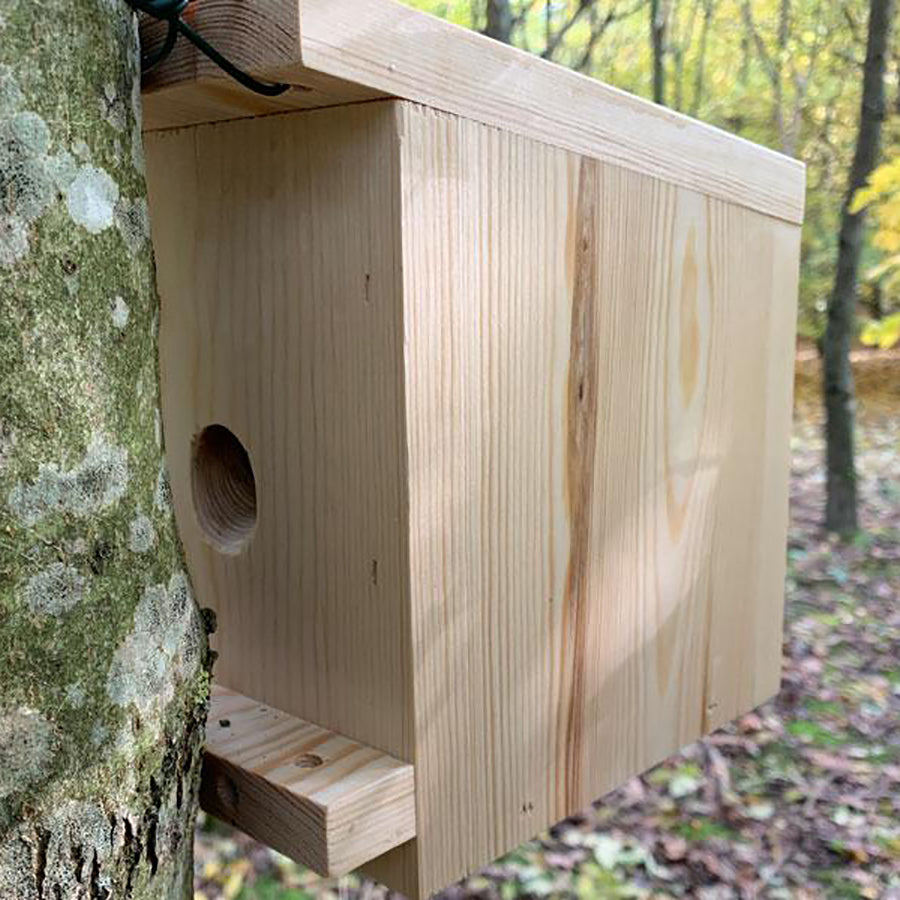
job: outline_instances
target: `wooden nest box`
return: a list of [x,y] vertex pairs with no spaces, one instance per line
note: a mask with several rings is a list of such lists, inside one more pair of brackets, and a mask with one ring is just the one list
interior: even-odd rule
[[361,867],[412,897],[422,897],[472,871],[776,692],[779,682],[795,317],[804,174],[800,163],[388,0],[207,0],[194,6],[193,26],[228,58],[254,75],[294,86],[275,100],[256,96],[232,81],[183,41],[144,87],[146,152],[160,295],[164,426],[175,507],[198,600],[218,612],[217,661],[204,805],[325,874]]

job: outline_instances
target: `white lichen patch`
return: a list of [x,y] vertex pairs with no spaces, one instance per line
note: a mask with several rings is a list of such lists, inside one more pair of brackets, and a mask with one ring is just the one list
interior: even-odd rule
[[175,573],[167,585],[159,584],[147,587],[135,611],[133,629],[116,651],[107,678],[107,692],[112,702],[123,707],[135,706],[145,722],[160,725],[160,715],[173,698],[176,687],[182,680],[193,676],[198,669],[203,638],[202,625],[192,600],[186,576],[182,573]]
[[34,863],[32,845],[18,829],[13,829],[0,844],[0,900],[40,900],[33,875]]
[[69,296],[74,298],[77,295],[80,283],[80,280],[77,272],[71,274],[67,274],[63,276],[64,285]]
[[163,464],[158,473],[154,495],[154,507],[161,512],[168,512],[171,510],[172,500],[171,488],[167,470]]
[[130,524],[129,549],[135,553],[145,553],[152,549],[156,542],[156,534],[151,520],[145,514],[138,514]]
[[0,116],[7,116],[19,110],[25,102],[25,98],[10,66],[3,64],[0,67]]
[[119,197],[119,187],[107,172],[95,166],[89,164],[81,166],[66,191],[66,203],[69,214],[73,220],[92,234],[98,234],[113,224],[115,207]]
[[[169,784],[162,797],[158,813],[157,832],[157,846],[167,850],[175,849],[184,838],[184,815],[179,802],[179,793],[177,779],[173,779]],[[172,891],[166,895],[172,897],[177,896],[178,891]],[[184,883],[180,880],[179,885]]]
[[48,157],[47,164],[48,171],[56,189],[62,193],[66,192],[78,173],[78,164],[74,157],[69,152],[64,151],[54,156]]
[[16,435],[11,425],[4,421],[0,420],[0,474],[6,468],[12,456],[16,441]]
[[28,226],[39,218],[55,198],[55,185],[47,155],[50,139],[49,128],[40,116],[30,111],[18,111],[0,119],[0,265],[11,266],[24,257],[28,249]]
[[86,697],[86,693],[82,684],[77,682],[68,685],[65,692],[66,702],[73,707],[81,707],[84,703]]
[[146,167],[145,157],[143,145],[142,134],[139,126],[135,125],[132,129],[131,136],[131,160],[135,169],[139,174],[144,175]]
[[124,102],[118,95],[114,84],[106,83],[103,89],[103,97],[99,100],[101,117],[117,131],[124,131],[127,125],[127,110]]
[[59,616],[71,610],[83,597],[87,580],[73,567],[61,562],[54,562],[45,569],[30,577],[21,590],[22,599],[32,614]]
[[111,314],[113,325],[118,329],[122,330],[127,326],[130,315],[130,309],[122,296],[117,295],[114,299],[112,306],[112,310]]
[[55,463],[41,464],[36,480],[30,484],[20,483],[13,487],[8,498],[10,510],[27,525],[32,525],[52,513],[62,513],[84,518],[113,506],[124,494],[129,481],[128,452],[96,436],[92,440],[82,461],[70,471],[63,470]]
[[139,198],[133,201],[123,198],[117,204],[115,210],[115,224],[131,253],[136,254],[143,246],[150,236],[150,227],[148,206],[145,198]]
[[[108,174],[92,166],[79,166],[67,151],[50,155],[51,132],[43,118],[34,111],[21,109],[24,96],[8,66],[0,66],[0,266],[11,267],[28,255],[30,226],[38,220],[55,200],[58,192],[65,192],[71,217],[93,234],[112,224],[113,209],[118,198],[118,187]],[[120,103],[121,111],[125,116],[125,105]]]
[[145,159],[142,135],[142,102],[139,77],[132,80],[131,93],[131,106],[132,118],[131,141],[131,159],[136,170],[143,175],[145,171]]
[[63,546],[66,552],[73,555],[84,555],[88,550],[89,546],[87,540],[83,537],[78,537],[64,542]]
[[81,856],[96,874],[95,879],[99,896],[109,896],[112,887],[109,866],[105,865],[113,853],[113,834],[108,816],[98,804],[85,801],[67,801],[60,806],[44,821],[45,829],[49,836],[44,863],[44,884],[53,886],[54,896],[75,898],[87,896],[80,881],[77,867],[73,865],[73,848],[79,848]]
[[10,130],[15,140],[26,155],[38,157],[46,155],[50,145],[50,129],[46,122],[35,112],[26,110],[15,114],[8,120]]
[[[142,109],[141,78],[133,78],[131,85],[131,109],[135,126],[139,134],[142,127]],[[136,40],[133,45],[137,46]],[[135,55],[140,55],[138,51]]]
[[52,761],[57,745],[55,726],[39,712],[24,706],[6,710],[0,709],[0,800],[28,788],[42,779]]
[[28,251],[28,232],[26,224],[18,217],[0,214],[0,265],[7,267],[11,266],[24,257]]
[[157,447],[162,447],[162,422],[159,408],[158,407],[154,409],[154,436]]
[[109,736],[109,730],[103,723],[95,723],[91,730],[91,743],[96,747],[100,747],[105,743]]

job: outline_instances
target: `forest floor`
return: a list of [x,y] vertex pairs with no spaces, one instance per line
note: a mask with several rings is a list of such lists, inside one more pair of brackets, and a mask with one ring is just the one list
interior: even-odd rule
[[[859,466],[863,533],[853,544],[843,545],[820,531],[824,493],[820,426],[805,414],[794,428],[783,681],[777,698],[603,798],[591,808],[514,851],[440,897],[689,898],[712,900],[763,898],[872,898],[900,900],[900,415],[889,415],[871,415],[860,428]],[[197,831],[195,900],[300,900],[331,897],[388,898],[384,889],[352,878],[330,884],[222,825],[205,820]],[[803,408],[804,386],[798,379],[798,408]]]

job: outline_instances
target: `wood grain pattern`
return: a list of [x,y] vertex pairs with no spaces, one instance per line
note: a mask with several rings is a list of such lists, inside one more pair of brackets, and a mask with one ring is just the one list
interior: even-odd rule
[[415,836],[414,767],[385,754],[216,685],[212,691],[200,797],[202,808],[325,876],[341,876]]
[[[415,765],[417,837],[374,862],[378,878],[422,898],[537,833],[685,744],[772,695],[779,677],[793,347],[800,228],[653,176],[415,104],[389,100],[151,134],[148,141],[150,199],[162,305],[161,346],[164,418],[176,511],[199,599],[219,611],[220,678],[229,687]],[[225,424],[247,448],[256,478],[258,516],[252,538],[236,555],[222,555],[206,543],[191,502],[190,445],[199,428]]]
[[[161,304],[160,349],[164,425],[175,512],[197,595],[219,615],[217,678],[223,685],[409,762],[413,762],[411,645],[406,526],[398,137],[394,109],[383,103],[198,127],[146,136],[148,183]],[[248,451],[256,479],[258,517],[252,541],[240,555],[224,556],[205,539],[191,497],[191,447],[198,432],[214,422],[230,429]],[[415,852],[408,845],[388,855],[377,871],[410,894],[416,894]]]
[[[408,761],[412,757],[409,613],[405,501],[398,163],[395,120],[389,104],[379,104],[151,135],[147,148],[154,237],[162,302],[161,362],[168,455],[176,512],[198,595],[211,597],[219,615],[217,680],[228,687]],[[254,537],[242,554],[225,556],[210,545],[198,523],[191,492],[191,444],[199,431],[214,422],[230,429],[248,451],[256,481],[258,516]]]
[[[300,55],[300,5],[298,0],[271,0],[249,3],[244,0],[191,0],[180,16],[199,35],[212,40],[213,46],[238,68],[245,70],[266,71],[292,65]],[[222,80],[222,70],[184,37],[180,37],[163,63],[154,67],[145,80],[155,89],[197,79]],[[145,53],[152,53],[164,43],[168,28],[167,24],[141,12],[138,16],[141,47]],[[233,102],[240,102],[237,94]]]
[[327,106],[387,96],[407,99],[675,183],[796,223],[801,222],[804,204],[804,169],[801,163],[581,75],[389,0],[304,0],[298,11],[297,2],[260,0],[237,4],[232,0],[205,0],[197,15],[203,17],[203,33],[214,45],[226,48],[237,62],[261,77],[285,81],[297,87],[274,100],[255,95],[230,82],[187,46],[152,73],[146,82],[144,104],[148,130],[317,106]]
[[420,875],[431,890],[501,853],[776,691],[779,675],[792,357],[799,234],[792,226],[649,177],[544,147],[516,136],[411,106],[403,106],[405,324]]

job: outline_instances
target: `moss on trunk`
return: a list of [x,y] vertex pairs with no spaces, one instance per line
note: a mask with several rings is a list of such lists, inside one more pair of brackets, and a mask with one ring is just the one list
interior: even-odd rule
[[158,308],[150,243],[140,130],[139,56],[134,16],[122,0],[78,0],[45,4],[19,0],[5,4],[0,19],[0,671],[0,899],[190,896],[192,831],[207,692],[209,656],[203,620],[192,599],[171,509],[163,459],[158,396],[157,345]]

